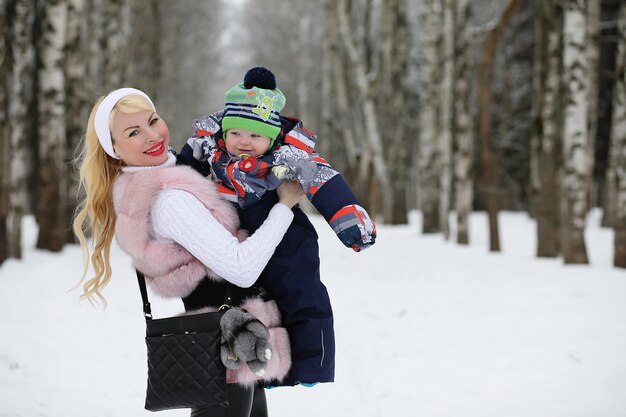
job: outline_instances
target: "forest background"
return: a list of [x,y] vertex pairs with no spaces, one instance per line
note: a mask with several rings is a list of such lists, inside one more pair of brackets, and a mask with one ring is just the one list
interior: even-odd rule
[[[421,233],[438,233],[463,245],[470,242],[469,213],[485,209],[489,215],[490,251],[500,251],[498,211],[525,211],[537,221],[537,257],[562,257],[565,263],[588,263],[584,231],[590,209],[602,207],[602,225],[614,229],[614,265],[626,268],[626,3],[620,0],[330,0],[319,1],[119,0],[0,0],[0,265],[6,258],[21,258],[22,217],[33,214],[39,227],[38,248],[56,251],[75,241],[69,225],[79,196],[76,170],[72,163],[85,128],[89,110],[98,97],[115,88],[131,86],[147,91],[170,126],[173,147],[179,150],[190,133],[191,120],[222,108],[225,89],[241,81],[246,69],[263,65],[273,70],[288,101],[283,113],[296,115],[319,136],[318,151],[347,178],[362,203],[380,224],[405,224],[409,210],[422,211]],[[456,216],[456,236],[450,236],[450,215]]]

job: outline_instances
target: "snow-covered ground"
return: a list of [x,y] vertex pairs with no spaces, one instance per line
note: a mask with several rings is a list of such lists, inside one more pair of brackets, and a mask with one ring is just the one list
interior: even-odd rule
[[[535,259],[535,224],[523,214],[501,213],[503,254],[489,254],[485,215],[474,213],[471,224],[472,244],[466,248],[443,240],[441,236],[419,235],[419,214],[413,214],[409,226],[379,226],[379,240],[373,248],[359,255],[344,248],[321,218],[312,217],[320,236],[323,278],[329,289],[336,314],[337,382],[311,388],[280,388],[267,391],[271,416],[520,417],[626,417],[626,271],[612,268],[612,232],[599,228],[599,212],[590,215],[587,238],[591,266],[563,266],[562,261]],[[139,293],[129,259],[116,246],[112,252],[114,277],[105,293],[110,305],[105,312],[77,302],[78,291],[67,292],[80,276],[82,258],[78,247],[67,247],[60,255],[34,250],[36,228],[30,218],[25,221],[25,260],[11,260],[0,266],[0,417],[50,417],[153,416],[143,409],[146,367]],[[155,301],[152,307],[158,317],[181,309],[180,303]],[[161,412],[161,416],[187,416],[187,410]]]

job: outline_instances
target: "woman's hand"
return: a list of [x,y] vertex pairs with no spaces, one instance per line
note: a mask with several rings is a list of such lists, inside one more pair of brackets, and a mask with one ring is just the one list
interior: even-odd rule
[[304,196],[304,192],[299,182],[297,181],[286,181],[279,186],[277,190],[279,198],[279,202],[291,208],[298,203],[299,200]]

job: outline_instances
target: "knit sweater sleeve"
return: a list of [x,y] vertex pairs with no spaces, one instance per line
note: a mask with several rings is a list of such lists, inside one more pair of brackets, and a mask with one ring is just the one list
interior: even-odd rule
[[152,224],[154,236],[159,239],[170,239],[181,245],[202,263],[223,278],[237,286],[247,288],[254,284],[286,232],[293,218],[293,212],[286,206],[280,203],[274,205],[262,226],[251,236],[241,242],[223,227],[203,204],[191,194],[183,190],[165,189],[159,193],[151,210]]

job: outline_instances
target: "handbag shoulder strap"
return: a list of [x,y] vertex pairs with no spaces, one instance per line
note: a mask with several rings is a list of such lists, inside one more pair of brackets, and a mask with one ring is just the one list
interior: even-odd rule
[[136,271],[137,277],[141,295],[143,303],[143,307],[144,317],[147,321],[152,319],[151,308],[148,297],[144,274],[137,270]]
[[[143,304],[143,309],[144,317],[147,321],[152,319],[151,307],[148,297],[147,289],[144,274],[137,270],[136,269],[136,273],[138,280],[139,287]],[[237,305],[240,301],[236,291],[235,292],[236,287],[232,284],[225,280],[225,288],[223,305],[219,307],[221,308],[225,306],[230,307]]]

